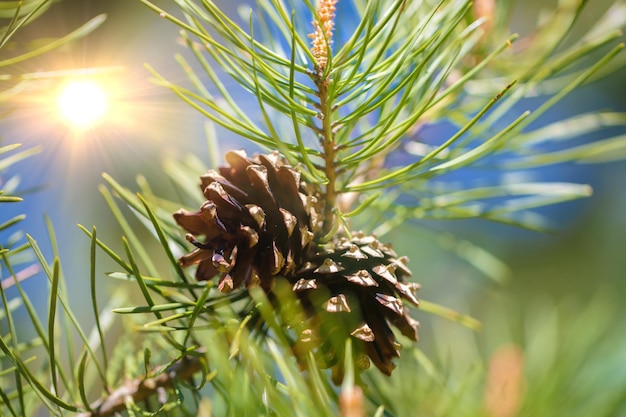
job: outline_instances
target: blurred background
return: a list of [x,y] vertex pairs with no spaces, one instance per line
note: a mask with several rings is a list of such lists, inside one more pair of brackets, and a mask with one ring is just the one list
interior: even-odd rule
[[[446,240],[396,231],[386,237],[397,248],[408,248],[415,279],[422,284],[421,297],[478,318],[484,325],[478,334],[455,323],[420,312],[415,314],[422,324],[420,345],[428,357],[460,374],[467,374],[479,357],[485,365],[502,346],[513,344],[524,352],[526,391],[542,387],[546,399],[523,415],[592,415],[597,405],[579,408],[588,402],[614,405],[617,415],[626,416],[626,167],[624,161],[597,165],[561,164],[544,172],[546,179],[588,183],[594,188],[593,197],[541,210],[553,221],[558,233],[546,235],[480,221],[451,221],[435,228],[455,234],[457,240]],[[209,164],[204,118],[163,88],[150,82],[146,62],[173,82],[185,84],[186,78],[173,56],[184,51],[176,28],[136,0],[62,0],[14,39],[13,51],[28,47],[29,42],[62,36],[104,12],[108,17],[101,27],[83,39],[17,67],[21,73],[102,67],[101,79],[110,95],[109,107],[117,109],[115,115],[90,128],[76,128],[59,116],[55,102],[64,80],[52,78],[24,93],[0,122],[4,143],[21,143],[26,147],[41,147],[40,153],[14,167],[26,192],[25,202],[2,208],[1,221],[21,212],[28,216],[20,226],[49,251],[44,215],[49,215],[61,247],[60,257],[78,309],[88,289],[88,239],[75,225],[98,226],[98,236],[108,242],[119,242],[120,232],[97,190],[103,171],[131,189],[138,174],[145,176],[156,192],[172,192],[161,169],[164,158],[181,159],[190,152]],[[626,71],[621,71],[579,90],[548,114],[554,119],[595,109],[626,111]],[[464,260],[462,256],[483,256],[462,241],[470,242],[500,258],[509,269],[504,282],[493,282]],[[527,32],[540,7],[550,7],[549,1],[517,1],[514,31]],[[586,8],[581,24],[586,25],[602,16],[612,2],[596,0]],[[38,278],[27,281],[23,287],[44,305],[47,296]],[[218,130],[219,143],[223,150],[247,146],[244,141]],[[238,2],[215,1],[232,14]],[[401,380],[408,371],[404,369],[393,376]],[[556,401],[572,395],[574,403]],[[102,279],[102,288],[113,285]],[[2,54],[13,54],[9,47]]]

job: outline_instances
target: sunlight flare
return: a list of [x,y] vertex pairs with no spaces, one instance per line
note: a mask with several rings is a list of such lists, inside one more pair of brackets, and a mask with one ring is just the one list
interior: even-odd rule
[[63,119],[70,125],[77,128],[87,128],[93,126],[103,119],[106,114],[108,107],[108,99],[104,89],[101,85],[93,81],[84,80],[70,81],[62,89],[58,99],[58,108]]

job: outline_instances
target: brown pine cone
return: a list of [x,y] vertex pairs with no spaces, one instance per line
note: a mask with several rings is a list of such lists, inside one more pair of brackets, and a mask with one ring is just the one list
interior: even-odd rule
[[399,356],[399,345],[391,329],[395,327],[412,340],[417,340],[418,323],[409,316],[404,301],[418,306],[415,293],[419,286],[405,281],[410,274],[405,257],[398,257],[389,245],[382,244],[374,237],[356,233],[349,239],[337,236],[329,244],[321,245],[318,240],[320,230],[318,194],[313,187],[300,180],[299,172],[290,166],[276,153],[248,158],[244,151],[231,151],[226,154],[227,167],[219,167],[219,172],[210,171],[201,177],[201,185],[206,200],[198,212],[179,211],[173,215],[178,224],[188,231],[187,238],[196,248],[179,259],[182,266],[198,265],[196,276],[198,280],[209,280],[219,275],[219,289],[226,293],[236,288],[260,285],[274,303],[281,303],[273,292],[274,282],[279,277],[286,279],[304,310],[306,319],[299,328],[302,332],[294,346],[294,352],[301,360],[309,349],[315,352],[321,365],[338,369],[341,379],[345,339],[353,336],[356,353],[366,359],[360,362],[363,368],[369,366],[368,356],[382,372],[389,375],[394,368],[393,359]]
[[[418,301],[415,293],[419,288],[418,284],[406,282],[406,278],[410,276],[406,257],[398,257],[390,246],[382,244],[373,236],[366,236],[361,233],[355,233],[350,240],[342,237],[333,247],[310,258],[301,270],[296,272],[294,279],[298,278],[293,287],[306,311],[321,311],[323,315],[317,324],[313,324],[314,333],[322,332],[321,337],[327,337],[328,333],[335,334],[341,340],[350,335],[356,339],[355,347],[370,358],[381,371],[389,375],[395,366],[391,360],[399,356],[399,345],[392,331],[391,326],[398,328],[402,334],[413,340],[418,338],[418,322],[410,317],[403,301],[418,306]],[[329,360],[337,359],[342,366],[342,358],[332,358],[332,351]],[[341,326],[332,326],[336,322],[341,322]]]
[[[174,214],[175,221],[189,232],[187,239],[197,247],[194,251],[180,258],[182,267],[198,264],[196,275],[198,280],[208,280],[219,274],[219,290],[227,292],[242,285],[247,288],[257,283],[268,292],[275,276],[289,277],[304,263],[303,255],[312,242],[318,221],[316,196],[308,194],[297,170],[287,165],[284,159],[276,153],[249,158],[244,151],[229,151],[225,157],[229,166],[219,168],[219,172],[211,170],[201,177],[202,192],[207,199],[198,212],[179,211]],[[204,236],[204,242],[197,241],[195,236]]]

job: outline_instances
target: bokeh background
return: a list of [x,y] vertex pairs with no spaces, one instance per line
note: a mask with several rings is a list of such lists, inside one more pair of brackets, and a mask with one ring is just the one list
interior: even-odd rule
[[[478,318],[484,325],[479,334],[447,320],[421,313],[421,344],[428,356],[460,373],[469,370],[478,356],[486,360],[502,345],[513,342],[524,350],[529,391],[538,380],[552,396],[610,394],[626,416],[626,391],[617,387],[626,385],[626,163],[617,162],[600,165],[561,164],[542,173],[546,179],[590,183],[595,191],[591,198],[547,208],[541,212],[550,217],[559,233],[546,235],[480,221],[456,221],[434,226],[479,246],[503,260],[511,270],[505,283],[492,282],[454,252],[460,250],[449,242],[398,231],[387,237],[397,249],[408,250],[416,280],[423,284],[422,297]],[[132,187],[137,175],[145,176],[157,192],[173,192],[160,167],[166,158],[181,159],[190,152],[209,164],[204,119],[165,89],[150,83],[146,62],[173,81],[184,83],[186,78],[174,60],[175,53],[186,53],[178,38],[178,29],[135,0],[64,0],[54,4],[46,14],[24,30],[16,40],[19,44],[64,35],[102,12],[108,16],[104,24],[92,34],[78,42],[24,64],[18,70],[26,72],[101,67],[110,69],[103,77],[109,81],[114,105],[124,108],[124,117],[109,121],[88,132],[77,134],[58,120],[54,107],[40,97],[53,96],[59,85],[54,79],[27,92],[0,123],[4,142],[20,142],[26,147],[41,146],[41,153],[13,167],[21,179],[21,190],[29,190],[23,203],[1,208],[1,219],[23,212],[28,217],[20,226],[50,252],[44,214],[50,217],[60,243],[62,264],[77,308],[84,308],[88,286],[88,239],[75,225],[97,226],[99,237],[110,242],[119,242],[121,234],[98,192],[102,172],[110,173],[119,183]],[[554,119],[595,109],[626,110],[626,73],[623,69],[609,77],[580,89],[548,115]],[[525,34],[541,7],[550,7],[549,1],[517,1],[515,30]],[[41,277],[25,281],[24,288],[45,307],[47,296]],[[595,0],[587,7],[582,24],[588,24],[601,16],[612,2]],[[242,148],[246,143],[226,132],[218,131],[221,149]],[[541,415],[572,415],[555,408],[553,414],[545,403]],[[237,1],[215,1],[234,12]],[[111,284],[102,276],[103,298]],[[549,379],[550,372],[563,376],[557,382]],[[575,382],[583,371],[587,382]],[[539,123],[551,121],[543,117]],[[626,134],[616,130],[611,134]]]

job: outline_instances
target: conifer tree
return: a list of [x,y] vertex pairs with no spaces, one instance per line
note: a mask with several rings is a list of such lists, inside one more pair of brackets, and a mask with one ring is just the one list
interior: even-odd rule
[[[444,379],[418,345],[418,314],[434,313],[475,329],[480,326],[473,318],[417,297],[420,265],[413,265],[405,255],[410,250],[387,239],[390,232],[422,220],[478,218],[543,232],[548,226],[535,208],[589,196],[590,186],[557,181],[515,182],[498,175],[563,162],[600,163],[621,158],[626,140],[620,135],[581,145],[569,141],[582,133],[626,125],[624,114],[592,112],[538,127],[534,122],[574,90],[621,67],[618,22],[609,16],[582,38],[570,39],[587,1],[562,0],[549,20],[523,39],[509,33],[510,2],[448,0],[439,2],[403,0],[377,1],[352,0],[258,1],[253,8],[240,8],[241,16],[228,16],[211,0],[175,0],[167,11],[148,0],[140,1],[179,28],[194,65],[177,56],[190,81],[188,87],[173,83],[156,68],[148,67],[157,83],[206,116],[208,128],[218,126],[250,141],[250,149],[220,152],[220,137],[209,135],[212,166],[203,166],[199,158],[170,162],[165,170],[176,188],[176,196],[155,196],[144,180],[137,191],[105,174],[104,200],[123,230],[121,249],[98,238],[97,227],[82,227],[91,253],[84,266],[89,272],[95,326],[83,330],[70,306],[58,257],[46,260],[32,236],[21,246],[2,245],[2,289],[0,349],[0,412],[13,416],[38,414],[95,416],[134,415],[332,416],[405,415],[418,407],[437,415],[483,416],[482,398],[469,397]],[[49,315],[40,320],[21,284],[14,262],[22,252],[32,252],[50,285]],[[470,168],[496,166],[489,185],[466,182],[460,188],[446,182],[446,175]],[[403,379],[397,392],[389,392],[400,361],[433,374],[430,386]],[[150,250],[119,208],[126,205],[157,241],[159,248]],[[24,340],[11,319],[14,309],[27,309],[36,335]],[[106,306],[97,305],[97,282],[102,278],[120,280],[120,290],[112,294]],[[423,131],[444,121],[454,126],[454,134],[428,141]],[[256,103],[257,114],[249,114],[231,91],[233,82]],[[16,11],[4,39],[36,12]],[[114,261],[118,269],[99,277],[96,264],[103,257]],[[520,111],[525,99],[536,94],[546,95],[539,107]],[[469,256],[477,268],[496,279],[502,268],[490,268]],[[67,359],[59,353],[73,343],[81,347]],[[20,297],[8,300],[5,288],[15,285]],[[547,151],[543,145],[559,141],[564,145]],[[18,199],[0,194],[1,204]],[[619,408],[606,405],[607,416]],[[11,227],[19,217],[0,226]]]

